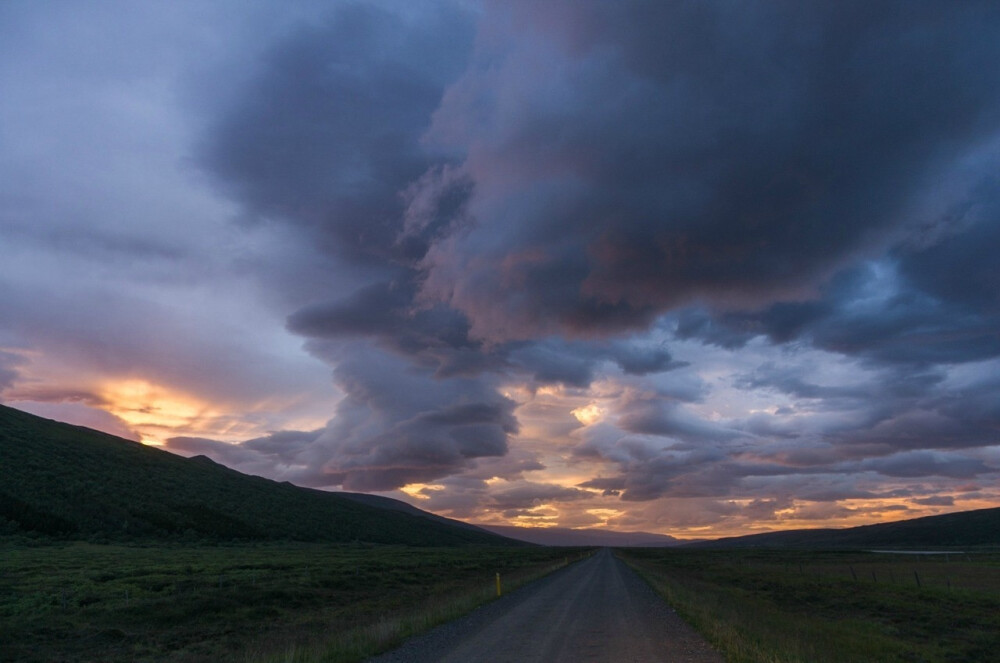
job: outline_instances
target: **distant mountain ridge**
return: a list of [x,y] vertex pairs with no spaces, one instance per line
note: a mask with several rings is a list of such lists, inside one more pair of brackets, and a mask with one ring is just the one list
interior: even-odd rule
[[988,508],[840,529],[790,530],[727,538],[688,544],[684,547],[715,548],[738,548],[761,547],[781,548],[876,549],[961,548],[1000,547],[1000,508]]
[[667,535],[643,532],[626,532],[588,528],[575,529],[571,528],[531,528],[512,526],[481,525],[482,528],[506,537],[540,545],[555,546],[643,547],[661,547],[676,546],[687,542]]
[[203,457],[186,458],[97,431],[53,421],[0,405],[0,534],[29,534],[71,539],[114,540],[191,538],[201,540],[282,540],[400,544],[425,546],[488,545],[525,545],[519,542],[410,507],[406,510],[330,492],[299,487],[239,473]]

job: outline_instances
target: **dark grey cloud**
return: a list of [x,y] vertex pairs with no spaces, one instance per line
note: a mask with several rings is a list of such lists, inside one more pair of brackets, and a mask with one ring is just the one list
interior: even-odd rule
[[462,314],[442,306],[424,307],[414,304],[415,285],[404,276],[398,280],[379,282],[361,288],[344,299],[308,306],[292,314],[288,319],[287,326],[290,331],[311,338],[334,342],[367,338],[385,350],[406,358],[423,367],[433,370],[436,377],[441,378],[474,376],[490,370],[496,370],[504,366],[508,348],[485,348],[482,342],[468,336],[469,325]]
[[816,345],[837,352],[889,363],[937,364],[975,361],[1000,355],[1000,340],[994,331],[1000,318],[961,310],[949,304],[928,298],[923,293],[910,291],[891,297],[879,314],[873,311],[859,314],[850,312],[851,303],[844,301],[844,306],[830,315],[810,322],[809,334]]
[[843,500],[849,500],[864,499],[868,500],[891,497],[887,492],[878,493],[866,488],[859,487],[854,479],[842,479],[838,481],[831,481],[817,486],[809,487],[796,491],[795,496],[801,499],[813,502],[837,502]]
[[[468,314],[474,334],[489,338],[522,338],[551,332],[608,333],[647,325],[658,312],[700,300],[733,310],[811,296],[812,289],[861,251],[877,250],[906,220],[904,214],[925,185],[996,133],[1000,102],[994,33],[1000,14],[992,3],[838,3],[834,5],[776,3],[659,5],[647,3],[556,2],[491,5],[490,15],[501,37],[482,46],[476,57],[493,66],[473,66],[446,96],[431,136],[468,153],[466,168],[475,186],[468,208],[476,223],[470,230],[435,243],[427,257],[425,291]],[[514,74],[534,64],[537,77]]]
[[679,316],[675,334],[680,338],[697,338],[722,347],[742,347],[754,336],[764,335],[777,344],[800,340],[830,351],[882,364],[923,366],[973,362],[1000,356],[1000,304],[995,293],[1000,292],[1000,279],[991,250],[1000,243],[1000,194],[993,191],[994,200],[984,200],[982,194],[961,222],[956,222],[928,245],[914,245],[911,240],[893,246],[885,258],[845,269],[820,289],[819,296],[809,301],[776,303],[756,312],[712,314],[694,309]]
[[863,468],[873,470],[890,477],[912,477],[941,476],[960,479],[968,479],[984,474],[997,471],[979,460],[959,455],[938,453],[923,451],[915,451],[896,454],[885,458],[869,459],[860,464]]
[[742,348],[752,339],[761,334],[760,324],[749,316],[717,315],[700,307],[690,307],[681,310],[675,315],[673,332],[676,338],[681,340],[696,339],[703,343],[731,350]]
[[952,204],[937,222],[925,231],[926,237],[919,236],[895,250],[901,276],[916,290],[926,294],[941,302],[947,302],[957,311],[995,317],[1000,313],[1000,269],[997,265],[994,249],[1000,244],[1000,179],[996,174],[997,161],[994,157],[982,165],[985,174],[973,180],[968,194]]
[[[784,463],[812,465],[870,454],[885,455],[901,448],[939,448],[991,444],[980,423],[986,412],[973,414],[974,407],[969,408],[970,417],[965,422],[944,413],[945,402],[951,400],[951,390],[945,387],[945,374],[940,371],[902,369],[895,367],[872,373],[862,372],[851,383],[819,384],[812,380],[825,378],[815,367],[777,366],[772,362],[767,362],[749,373],[735,376],[734,386],[757,394],[770,392],[788,397],[795,406],[779,409],[772,413],[758,413],[730,423],[732,427],[767,440],[781,438],[799,441],[798,445],[781,446],[778,453]],[[932,419],[936,422],[932,428],[926,427]],[[950,428],[951,435],[943,435]]]
[[379,269],[386,262],[421,255],[413,240],[402,247],[396,242],[404,228],[405,189],[442,160],[427,153],[419,142],[439,104],[446,85],[462,71],[474,32],[471,16],[446,3],[404,17],[365,3],[348,3],[338,7],[327,20],[296,30],[273,46],[231,108],[211,130],[202,161],[224,189],[242,203],[250,217],[295,224],[338,259]]
[[[977,377],[960,386],[951,383],[942,369],[923,370],[895,367],[880,370],[853,384],[826,386],[811,383],[807,377],[786,369],[769,372],[769,366],[762,366],[752,377],[742,376],[736,384],[758,388],[776,389],[796,399],[798,410],[770,415],[759,414],[732,424],[735,428],[769,438],[785,437],[800,440],[799,448],[783,447],[779,452],[783,462],[808,465],[875,456],[884,456],[906,450],[951,450],[987,447],[995,445],[995,432],[1000,416],[996,403],[1000,393],[1000,387],[989,366],[979,368]],[[795,423],[798,416],[803,414],[814,418],[809,429]]]
[[645,348],[624,344],[620,344],[613,347],[610,354],[613,359],[624,372],[629,375],[644,375],[661,372],[686,365],[685,363],[674,361],[668,351],[664,347]]
[[669,371],[684,366],[683,362],[676,362],[664,347],[633,340],[598,342],[587,342],[551,338],[539,341],[507,344],[508,365],[515,370],[531,375],[533,380],[539,383],[561,383],[567,386],[584,388],[589,386],[598,371],[613,366],[626,375],[641,376]]
[[734,469],[727,452],[721,445],[703,444],[696,446],[665,446],[648,437],[633,435],[622,436],[614,427],[604,425],[587,429],[584,441],[575,451],[576,457],[591,462],[600,459],[618,469],[615,475],[598,477],[579,483],[579,487],[599,490],[608,496],[620,496],[621,500],[639,502],[653,500],[664,496],[683,497],[694,497],[727,495],[736,482],[739,474]]
[[656,400],[644,399],[628,403],[623,406],[617,423],[623,430],[633,433],[669,437],[687,441],[711,440],[717,441],[730,439],[740,434],[738,432],[708,421],[687,411],[680,404],[657,398]]
[[[903,370],[890,370],[878,373],[873,381],[853,387],[837,389],[856,393],[843,399],[820,400],[815,411],[831,413],[812,433],[824,441],[825,463],[837,458],[879,457],[907,450],[970,450],[996,444],[995,432],[1000,416],[996,403],[1000,393],[1000,388],[989,367],[983,367],[981,376],[961,386],[949,383],[940,372],[914,372]],[[790,453],[803,457],[816,451],[816,445],[803,445],[802,449]]]
[[819,463],[808,466],[771,462],[764,460],[739,460],[739,454],[719,447],[706,447],[691,450],[665,449],[648,446],[642,448],[634,442],[623,441],[609,447],[592,447],[586,457],[601,457],[617,466],[618,474],[597,477],[581,482],[578,486],[602,491],[605,496],[619,496],[625,502],[647,502],[664,497],[730,499],[737,496],[756,496],[767,502],[778,499],[785,509],[792,500],[821,503],[860,499],[882,499],[913,495],[912,489],[884,490],[885,480],[961,480],[996,476],[998,468],[962,453],[929,451],[906,451],[885,456],[848,461]]
[[626,486],[626,479],[622,476],[616,476],[614,477],[599,477],[582,482],[578,485],[582,487],[594,489],[602,491],[603,496],[620,496],[622,491]]
[[916,504],[928,506],[948,506],[946,507],[954,506],[955,501],[952,496],[934,496],[926,498],[914,498],[912,501]]
[[495,386],[481,380],[457,378],[433,379],[429,372],[413,368],[404,361],[377,352],[354,349],[351,357],[344,357],[336,368],[337,383],[345,390],[345,396],[338,405],[335,417],[320,440],[316,451],[325,455],[321,472],[327,484],[358,490],[387,490],[414,482],[427,482],[473,467],[475,459],[505,455],[508,450],[508,438],[519,429],[512,412],[515,403],[497,393]]
[[815,399],[827,402],[841,400],[855,400],[868,398],[872,395],[870,385],[852,386],[839,385],[835,386],[817,384],[809,381],[807,377],[795,370],[776,366],[773,362],[769,362],[750,373],[738,376],[735,383],[738,387],[746,389],[773,389],[800,399]]
[[996,415],[990,412],[976,411],[973,419],[955,418],[942,408],[929,405],[925,407],[916,406],[884,418],[867,428],[840,431],[835,438],[843,443],[845,455],[849,455],[851,447],[857,446],[856,455],[879,455],[905,449],[966,449],[996,445],[995,430]]
[[249,450],[276,460],[281,464],[290,465],[294,464],[299,456],[310,445],[316,441],[322,433],[323,429],[311,431],[302,431],[286,430],[274,432],[267,435],[242,442],[240,446],[244,449]]
[[755,521],[763,521],[774,520],[777,518],[776,511],[785,510],[793,506],[793,500],[788,497],[755,499],[741,508],[741,515]]
[[343,299],[302,308],[288,318],[288,328],[293,332],[315,339],[337,340],[367,338],[376,342],[380,347],[432,370],[437,378],[469,377],[492,371],[526,375],[539,384],[561,383],[568,386],[585,388],[591,383],[597,370],[612,365],[627,375],[645,375],[667,371],[681,366],[663,346],[646,344],[640,339],[599,342],[574,341],[557,338],[490,345],[470,336],[470,327],[464,314],[440,305],[426,306],[415,302],[415,284],[410,280],[403,278],[367,285]]
[[545,503],[560,502],[571,502],[591,497],[590,491],[556,485],[531,482],[521,482],[511,487],[492,492],[489,508],[496,510],[511,510],[528,509]]
[[1000,194],[995,177],[990,175],[974,187],[969,199],[956,203],[964,209],[948,217],[947,227],[922,245],[902,244],[894,248],[890,258],[898,279],[895,291],[878,309],[852,311],[852,299],[861,299],[861,293],[848,291],[835,296],[829,313],[807,323],[807,331],[818,345],[837,351],[864,356],[883,362],[923,364],[971,362],[1000,356],[1000,295],[1000,277],[991,248],[1000,245]]
[[17,368],[27,363],[25,359],[20,355],[4,351],[0,351],[0,395],[15,383],[20,375]]

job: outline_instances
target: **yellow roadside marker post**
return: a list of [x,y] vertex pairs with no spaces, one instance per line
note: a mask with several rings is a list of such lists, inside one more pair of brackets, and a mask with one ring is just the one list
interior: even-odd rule
[[500,575],[498,571],[496,574],[496,589],[497,597],[501,597],[501,586]]

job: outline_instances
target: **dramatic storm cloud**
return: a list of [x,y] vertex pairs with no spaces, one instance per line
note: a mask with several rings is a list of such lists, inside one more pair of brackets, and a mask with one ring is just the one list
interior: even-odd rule
[[317,488],[383,492],[446,515],[486,522],[647,529],[697,536],[824,523],[844,524],[1000,504],[994,485],[1000,476],[1000,180],[1000,8],[993,2],[606,2],[602,0],[283,3],[183,2],[145,8],[110,0],[89,5],[8,3],[0,7],[0,258],[0,397],[9,404],[214,459],[241,470]]
[[427,294],[444,299],[467,314],[477,335],[487,338],[529,337],[545,332],[601,333],[646,326],[657,313],[700,300],[723,308],[755,308],[772,302],[810,298],[826,277],[852,258],[879,250],[910,225],[945,220],[914,218],[914,199],[994,136],[1000,92],[995,64],[995,8],[988,5],[747,3],[735,8],[721,3],[553,3],[492,4],[473,66],[448,91],[428,136],[467,155],[464,167],[475,186],[467,206],[472,226],[437,243],[425,261]]

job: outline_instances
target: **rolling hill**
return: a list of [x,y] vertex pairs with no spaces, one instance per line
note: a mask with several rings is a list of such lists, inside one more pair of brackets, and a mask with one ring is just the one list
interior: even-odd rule
[[0,534],[27,534],[72,539],[109,540],[166,539],[229,540],[282,540],[392,544],[424,546],[495,545],[525,545],[471,526],[422,512],[412,507],[406,510],[242,474],[202,457],[186,458],[97,431],[52,421],[0,405]]
[[763,548],[860,549],[884,548],[897,549],[942,548],[972,548],[1000,546],[1000,508],[990,508],[840,529],[791,530],[720,539],[689,544],[684,547],[717,548],[740,548],[759,547]]

